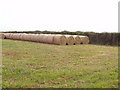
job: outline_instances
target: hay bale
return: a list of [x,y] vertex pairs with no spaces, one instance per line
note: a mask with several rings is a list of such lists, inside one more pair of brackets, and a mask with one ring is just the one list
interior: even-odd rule
[[22,40],[23,40],[23,34],[24,34],[26,33],[21,33],[19,39]]
[[33,41],[33,35],[35,34],[29,34],[30,36],[30,41]]
[[18,33],[14,33],[12,34],[11,35],[11,39],[14,39],[15,40],[17,36]]
[[34,41],[35,43],[37,36],[36,34],[31,34],[30,37],[31,37],[31,41]]
[[6,33],[5,35],[7,39],[11,39],[13,33]]
[[73,35],[73,37],[75,41],[75,45],[82,43],[81,42],[81,40],[79,36],[77,35]]
[[26,40],[26,33],[22,33],[20,36],[20,40]]
[[74,37],[70,35],[65,35],[65,36],[67,39],[67,44],[70,45],[74,45],[75,43]]
[[54,43],[53,39],[54,41],[54,35],[50,34],[47,36],[47,38],[46,42],[50,44],[53,44]]
[[11,39],[11,37],[12,33],[8,33],[10,34],[7,34],[7,38],[10,39]]
[[46,34],[44,34],[41,39],[42,39],[43,44],[44,43],[47,43],[47,39],[48,35]]
[[18,33],[14,33],[12,37],[12,39],[13,39],[17,40],[18,38]]
[[23,36],[23,40],[27,41],[27,34],[24,34]]
[[13,39],[14,37],[14,33],[11,33],[10,35],[10,39]]
[[62,45],[66,45],[67,41],[66,37],[63,35],[54,35],[53,40],[53,44]]
[[27,41],[32,41],[32,35],[34,34],[28,34],[27,39],[29,40]]
[[29,34],[30,39],[29,37],[30,40],[28,41],[32,41],[32,38],[33,34]]
[[38,42],[38,38],[39,34],[35,34],[34,39],[35,42]]
[[23,34],[22,36],[22,40],[26,40],[26,34]]
[[37,37],[37,41],[42,43],[46,43],[47,34],[39,34]]
[[1,33],[0,35],[0,39],[5,39],[5,35]]
[[7,36],[8,39],[12,39],[11,38],[12,33],[8,33]]
[[9,39],[13,39],[12,38],[13,33],[10,33]]
[[88,44],[89,42],[89,37],[87,36],[79,36],[81,40],[81,44]]
[[12,37],[14,39],[16,39],[16,33],[14,33]]
[[40,34],[38,35],[37,36],[37,40],[35,41],[43,43],[44,41],[43,40],[44,34]]
[[37,42],[48,43],[53,44],[53,39],[54,35],[50,34],[39,34],[37,37]]
[[37,37],[36,41],[39,42],[41,42],[42,35],[40,34],[38,34]]
[[10,33],[4,33],[6,39],[10,39],[9,38]]
[[17,39],[20,40],[21,40],[21,37],[22,33],[20,33],[19,35],[18,33]]
[[22,40],[29,41],[33,40],[32,39],[32,38],[31,34],[23,34],[22,36]]
[[22,34],[18,33],[15,35],[15,39],[18,40],[20,40],[20,35]]
[[4,34],[7,40],[8,39],[15,39],[19,40],[19,37],[20,33],[4,33]]
[[26,42],[27,41],[31,41],[31,35],[30,34],[26,34],[25,37]]

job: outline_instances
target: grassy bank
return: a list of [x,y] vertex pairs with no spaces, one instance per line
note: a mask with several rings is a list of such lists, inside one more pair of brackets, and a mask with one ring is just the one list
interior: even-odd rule
[[91,45],[77,45],[61,46],[57,45],[45,44],[30,42],[21,41],[13,40],[3,40],[3,88],[18,88],[22,87],[27,88],[34,88],[32,87],[39,88],[48,88],[52,87],[57,88],[113,88],[118,87],[118,48],[114,46]]

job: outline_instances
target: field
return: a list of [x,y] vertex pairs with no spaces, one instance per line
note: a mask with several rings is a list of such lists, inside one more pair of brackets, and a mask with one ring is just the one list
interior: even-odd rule
[[3,88],[118,88],[118,47],[112,46],[94,45],[90,44],[86,45],[69,45],[65,46],[46,44],[38,43],[13,40],[3,40],[2,44],[3,46],[3,62],[2,60],[3,66],[3,73],[2,75],[3,79],[2,84],[3,82]]

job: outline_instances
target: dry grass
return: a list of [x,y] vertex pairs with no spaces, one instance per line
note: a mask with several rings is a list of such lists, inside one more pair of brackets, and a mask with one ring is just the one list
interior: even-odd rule
[[117,88],[118,86],[118,48],[116,47],[111,46],[93,45],[76,45],[64,46],[45,44],[30,42],[28,42],[12,40],[3,40],[3,88],[18,88],[22,87],[27,88],[43,88],[47,87],[48,88],[52,87],[57,88]]

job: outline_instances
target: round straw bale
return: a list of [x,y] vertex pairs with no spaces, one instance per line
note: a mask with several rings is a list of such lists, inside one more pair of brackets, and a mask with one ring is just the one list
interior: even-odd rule
[[9,33],[8,38],[11,39],[11,37],[12,33]]
[[79,36],[81,39],[81,43],[84,44],[88,44],[89,42],[89,37],[87,36]]
[[29,41],[31,40],[31,36],[29,34],[25,34],[23,37],[24,40]]
[[12,39],[16,39],[17,35],[17,33],[13,33],[12,35]]
[[12,34],[14,33],[9,33],[8,38],[11,39],[12,39]]
[[20,39],[22,40],[26,40],[26,33],[22,33],[24,34],[21,34]]
[[26,39],[26,34],[23,34],[22,36],[22,40],[26,40],[25,37]]
[[31,38],[30,37],[30,41],[33,41],[33,38],[34,34],[29,34]]
[[32,34],[30,35],[31,37],[31,41],[36,41],[36,36],[37,38],[36,34]]
[[17,39],[18,33],[14,33],[13,35],[13,39]]
[[82,43],[81,42],[81,40],[79,36],[77,35],[73,35],[73,37],[75,41],[75,45]]
[[29,41],[32,41],[32,38],[33,34],[28,34]]
[[31,35],[30,34],[26,34],[25,36],[25,40],[30,41],[31,41]]
[[37,37],[37,42],[41,42],[42,43],[43,42],[42,37],[43,39],[44,34],[39,34]]
[[54,35],[50,34],[47,36],[47,38],[46,42],[50,44],[53,44]]
[[48,35],[46,34],[44,34],[41,39],[42,39],[43,44],[44,43],[47,43],[47,39]]
[[39,34],[35,34],[34,39],[35,43],[36,41],[37,43],[38,39]]
[[22,40],[23,40],[23,35],[26,33],[21,33],[19,39]]
[[45,41],[44,41],[47,34],[39,34],[37,40],[39,42],[45,43]]
[[10,39],[14,39],[14,34],[16,33],[12,33],[11,32]]
[[13,39],[16,39],[16,33],[13,34]]
[[27,34],[24,34],[23,36],[23,40],[25,40],[26,42],[27,38]]
[[54,45],[55,44],[62,45],[66,45],[67,41],[66,37],[63,35],[54,35],[53,40]]
[[[4,33],[6,39],[8,39],[8,36],[11,34],[8,33]],[[2,33],[1,32],[1,34],[2,34]]]
[[74,37],[70,35],[65,35],[67,39],[67,44],[70,45],[74,45],[75,43]]
[[10,33],[4,33],[6,39],[10,39],[9,38]]
[[21,40],[21,37],[22,33],[19,33],[17,37],[18,40]]
[[4,34],[0,34],[0,39],[5,39],[5,35]]
[[36,40],[38,42],[40,42],[40,34],[38,34]]
[[15,39],[18,40],[19,40],[20,36],[20,33],[18,33],[15,35]]
[[13,39],[12,38],[13,33],[10,33],[9,39]]

